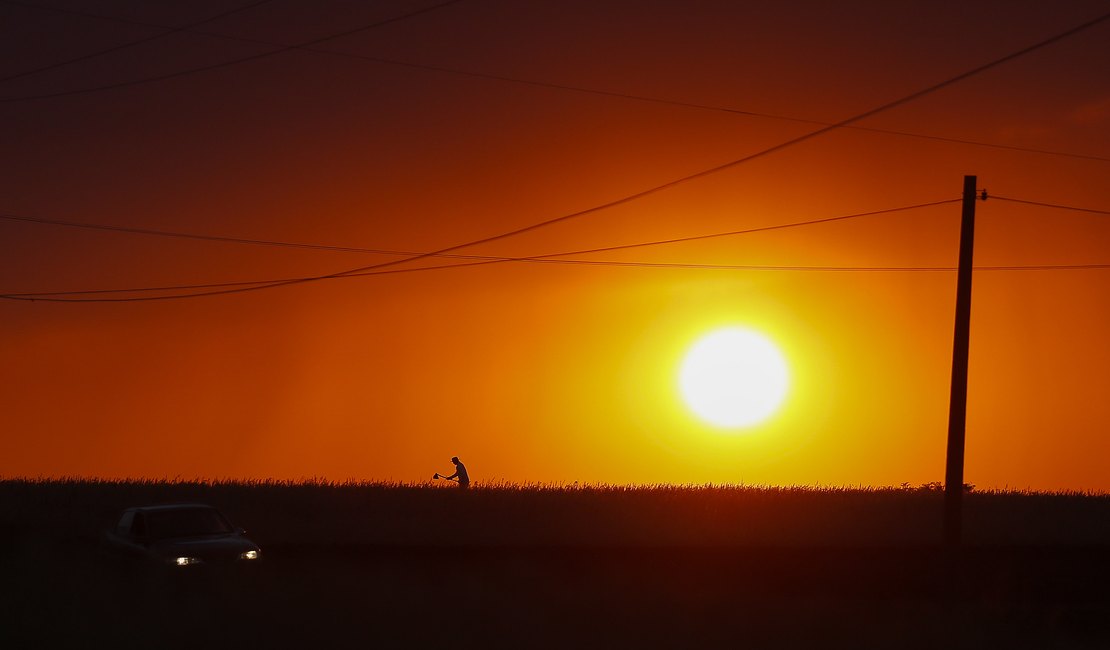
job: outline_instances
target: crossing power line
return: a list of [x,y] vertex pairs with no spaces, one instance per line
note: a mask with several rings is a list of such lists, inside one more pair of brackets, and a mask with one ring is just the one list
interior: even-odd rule
[[[721,172],[849,125],[911,101],[1062,40],[1110,19],[1110,12],[1050,37],[932,85],[841,121],[831,124],[746,156],[706,169],[585,209],[498,234],[401,259],[315,276],[194,293],[156,296],[160,299],[190,298],[246,292],[349,276],[453,252],[465,248],[503,239],[635,201],[687,182]],[[282,51],[314,44],[367,29],[382,23],[376,23],[282,49]],[[279,53],[274,51],[219,64],[217,67]],[[413,13],[420,13],[461,1],[452,0]],[[178,72],[168,76],[178,76],[187,72]]]
[[[691,263],[655,263],[606,260],[533,259],[527,258],[501,258],[496,259],[426,267],[391,269],[340,276],[333,279],[345,279],[454,269],[508,262],[529,262],[568,265],[611,267],[733,271],[823,273],[954,273],[958,268],[950,266],[795,266],[703,264]],[[173,290],[242,287],[270,281],[265,280],[154,287],[27,293],[0,294],[0,299],[26,301],[87,303],[96,302],[144,302],[177,299],[188,296],[173,295],[165,296],[132,296],[116,298],[93,297],[85,298],[63,298],[63,296],[102,296],[113,294]],[[973,267],[976,272],[1073,271],[1110,269],[1110,264],[1093,263],[1089,264],[1025,265],[983,265]]]
[[[470,261],[434,266],[384,269],[339,276],[333,279],[350,278],[443,270],[502,263],[530,263],[643,268],[742,271],[766,271],[844,273],[949,273],[957,270],[953,266],[843,266],[753,265],[646,262],[612,260],[566,259],[573,255],[637,248],[778,230],[877,215],[914,210],[958,202],[962,199],[950,199],[934,202],[742,230],[548,254],[528,257],[505,257],[455,254],[439,256]],[[15,300],[61,302],[133,302],[176,299],[179,295],[110,297],[114,294],[238,288],[278,281],[293,281],[300,278],[287,278],[279,280],[266,280],[108,289],[2,294],[0,298]],[[227,242],[286,246],[334,251],[386,254],[408,254],[404,252],[251,239],[229,238],[140,229],[106,227],[111,231]],[[1089,264],[1021,265],[977,265],[974,270],[983,272],[1013,271],[1110,270],[1110,264],[1095,263]],[[1007,199],[1016,202],[1109,215],[1109,211]],[[15,220],[56,225],[74,225],[72,222],[19,218]],[[77,224],[78,227],[87,227],[91,224]]]
[[[92,52],[76,57],[1,77],[0,83],[6,82],[79,63],[165,38],[176,33],[199,31],[196,28],[229,16],[238,13],[272,2],[274,0],[258,0],[258,1],[226,11],[193,23],[180,27],[156,26],[164,31],[153,35]],[[27,3],[5,1],[5,4],[28,7],[43,8]]]
[[434,254],[428,252],[342,246],[214,235],[52,219],[10,214],[0,214],[1,220],[130,234],[265,246],[398,256],[425,256],[460,259],[491,260],[532,260],[560,256],[577,255],[647,247],[779,230],[899,212],[947,204],[960,201],[962,199],[946,199],[932,202],[822,218],[736,230],[635,243],[594,248],[523,258],[442,253]]
[[[127,19],[65,8],[34,5],[16,0],[0,0],[0,4],[8,4],[129,24],[169,30],[162,34],[59,64],[66,65],[112,51],[141,44],[177,32],[192,33],[232,41],[277,48],[289,48],[345,58],[362,60],[388,66],[395,66],[500,82],[664,105],[820,126],[828,126],[835,123],[790,116],[628,93],[477,71],[448,66],[427,64],[328,49],[310,45],[289,45],[261,39],[229,35],[194,28],[198,25],[212,21],[224,14],[190,26],[177,28],[161,24]],[[1105,162],[1110,162],[1110,157],[965,139],[900,130],[884,129],[851,124],[840,127],[850,130],[1003,150]],[[65,94],[47,93],[47,94],[1,99],[9,102],[34,100],[61,96]],[[81,93],[109,90],[118,86],[109,85],[81,89]],[[162,80],[171,77],[158,76],[132,82],[128,85]],[[181,73],[186,74],[214,68],[199,68]],[[23,76],[44,70],[40,69],[15,75]]]
[[[575,264],[601,264],[599,260],[581,260],[565,259],[569,256],[663,245],[787,229],[919,209],[956,202],[962,199],[950,199],[926,203],[746,229],[635,243],[562,252],[536,256],[522,257],[489,256],[443,253],[434,255],[416,252],[331,246],[305,243],[215,236],[159,230],[133,228],[28,217],[6,214],[0,218],[11,221],[109,231],[154,236],[234,243],[366,253],[434,257],[471,260],[457,264],[399,269],[382,269],[340,276],[333,279],[423,271],[510,262],[519,262]],[[47,297],[209,289],[213,290],[241,288],[278,282],[293,282],[303,278],[285,278],[253,281],[179,285],[98,290],[22,293],[11,293],[0,296],[13,299],[30,299],[34,296]],[[164,301],[177,295],[148,297]],[[144,297],[139,296],[126,301],[136,301]],[[622,262],[618,265],[633,265],[637,264]],[[759,267],[735,267],[755,269]]]
[[0,103],[9,103],[71,96],[140,85],[228,67],[273,56],[282,53],[306,48],[313,45],[362,32],[423,14],[464,1],[462,0],[448,0],[397,16],[300,43],[292,45],[281,45],[276,49],[216,63],[138,79],[77,89],[28,96],[0,98]]
[[[251,292],[318,281],[390,267],[508,238],[633,202],[683,184],[728,170],[812,139],[917,99],[1070,37],[1110,19],[1110,12],[944,80],[835,123],[809,132],[751,154],[696,172],[584,209],[497,234],[457,244],[411,257],[343,270],[332,273],[250,286],[226,288],[183,294],[158,296],[158,299],[190,298]],[[326,37],[317,41],[329,40],[334,37]]]

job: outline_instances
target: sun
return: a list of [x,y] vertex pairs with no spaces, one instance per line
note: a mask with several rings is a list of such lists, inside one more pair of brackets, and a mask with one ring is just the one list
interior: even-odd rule
[[679,383],[682,396],[691,410],[707,423],[723,428],[737,428],[755,425],[767,419],[778,410],[788,393],[789,375],[786,360],[776,345],[765,336],[753,330],[737,327],[729,327],[713,331],[699,339],[688,351],[681,365]]

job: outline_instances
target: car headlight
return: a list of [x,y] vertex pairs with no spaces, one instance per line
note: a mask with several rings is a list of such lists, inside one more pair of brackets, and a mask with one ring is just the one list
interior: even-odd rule
[[257,550],[250,550],[240,554],[239,557],[240,560],[257,560],[261,558],[261,553]]
[[172,563],[177,566],[187,566],[201,564],[204,562],[201,559],[193,557],[184,556],[180,556],[173,559]]

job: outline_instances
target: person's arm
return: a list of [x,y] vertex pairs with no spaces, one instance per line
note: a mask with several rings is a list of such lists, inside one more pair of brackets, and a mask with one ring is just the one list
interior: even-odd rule
[[456,478],[458,475],[458,471],[455,472],[455,473],[450,476],[449,476],[442,477],[448,480],[452,480]]

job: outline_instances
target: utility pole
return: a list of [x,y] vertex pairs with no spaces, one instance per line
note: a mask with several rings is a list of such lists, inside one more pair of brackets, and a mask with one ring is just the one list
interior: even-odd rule
[[964,177],[958,271],[949,422],[946,463],[943,540],[946,546],[954,548],[961,544],[962,534],[962,507],[969,348],[975,207],[977,176],[969,175]]

